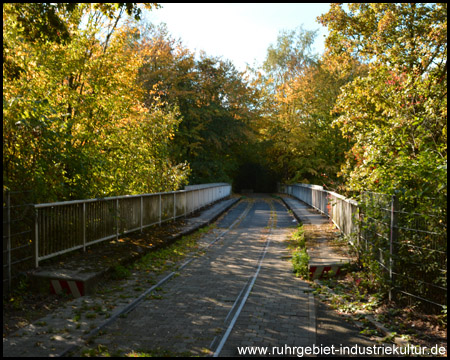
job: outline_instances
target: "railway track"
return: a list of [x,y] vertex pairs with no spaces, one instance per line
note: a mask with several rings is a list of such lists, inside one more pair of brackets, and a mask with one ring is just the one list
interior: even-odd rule
[[[178,268],[167,275],[145,291],[138,297],[129,304],[109,318],[109,319],[95,328],[81,339],[83,342],[87,341],[98,334],[103,329],[128,313],[132,311],[149,295],[153,293],[156,289],[160,289],[162,285],[163,285],[175,276],[196,258],[192,256],[182,263]],[[207,245],[202,247],[197,253],[210,247],[229,232],[233,228],[246,217],[251,207],[252,203],[249,204],[242,212],[232,223],[211,241]],[[82,345],[78,342],[58,355],[60,357],[66,356],[77,350]]]
[[[282,237],[286,235],[294,221],[281,203],[271,197],[246,199],[235,205],[223,218],[218,220],[215,229],[200,240],[201,246],[197,252],[153,285],[149,287],[127,305],[73,343],[71,347],[60,353],[59,356],[80,356],[83,352],[96,347],[107,348],[110,354],[121,355],[135,351],[154,353],[166,351],[173,355],[207,355],[216,357],[230,351],[230,345],[235,343],[237,339],[231,340],[235,328],[242,328],[241,316],[261,273],[265,271],[264,262],[268,252],[275,251],[270,247],[274,231],[283,232]],[[279,217],[283,218],[281,226],[275,231]],[[287,279],[292,277],[287,267],[284,272]],[[151,296],[156,292],[163,295],[156,298]],[[276,241],[279,249],[280,241]]]

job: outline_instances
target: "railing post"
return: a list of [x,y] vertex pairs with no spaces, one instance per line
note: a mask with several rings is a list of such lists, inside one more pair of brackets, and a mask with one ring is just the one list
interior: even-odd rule
[[196,192],[197,198],[196,203],[197,207],[196,205],[196,209],[197,211],[200,207],[200,200],[201,202],[200,195],[200,189],[197,189]]
[[159,194],[159,226],[161,226],[162,214],[162,203],[161,194]]
[[187,201],[188,203],[187,199],[188,197],[187,193],[188,194],[186,190],[184,193],[185,197],[183,198],[185,198],[184,207],[184,218],[188,217],[187,216]]
[[143,230],[143,197],[141,194],[140,199],[140,231],[142,234]]
[[87,203],[83,202],[83,217],[82,221],[83,231],[83,251],[86,251],[86,204]]
[[390,231],[390,242],[389,273],[390,284],[389,293],[389,301],[392,301],[392,290],[394,286],[394,276],[393,272],[394,262],[393,258],[395,253],[395,243],[398,238],[398,230],[397,226],[398,220],[397,212],[398,206],[398,197],[394,194],[391,200],[391,208]]
[[116,241],[118,241],[119,235],[119,200],[120,199],[116,198]]
[[173,204],[173,218],[175,221],[176,217],[176,192],[174,192],[173,195],[174,195]]

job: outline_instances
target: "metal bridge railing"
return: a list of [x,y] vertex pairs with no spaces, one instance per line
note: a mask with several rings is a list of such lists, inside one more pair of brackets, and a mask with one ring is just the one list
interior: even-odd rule
[[188,215],[231,194],[231,185],[223,183],[189,186],[184,190],[151,194],[145,194],[60,202],[40,204],[34,205],[35,213],[34,236],[35,267],[39,266],[40,261],[47,259],[97,243],[110,239],[154,225]]
[[346,235],[358,232],[356,219],[358,219],[358,204],[355,200],[348,199],[341,195],[330,191],[324,190],[322,186],[306,184],[294,184],[292,185],[281,185],[281,192],[284,192],[306,203],[330,218],[337,227]]

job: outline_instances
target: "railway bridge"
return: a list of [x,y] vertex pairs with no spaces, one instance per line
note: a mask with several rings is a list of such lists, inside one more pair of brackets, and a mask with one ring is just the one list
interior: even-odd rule
[[[256,351],[256,355],[296,355],[321,343],[358,343],[367,345],[367,341],[357,335],[358,331],[344,326],[340,328],[341,337],[336,337],[336,318],[332,322],[333,336],[328,338],[309,283],[293,275],[291,259],[292,255],[288,245],[290,234],[298,227],[298,221],[312,225],[328,224],[329,220],[304,204],[290,202],[291,212],[281,198],[263,194],[248,194],[242,197],[224,197],[211,206],[182,219],[180,227],[192,231],[209,223],[213,225],[196,232],[195,243],[186,256],[176,259],[170,259],[159,267],[129,266],[130,274],[124,279],[105,281],[98,286],[96,291],[77,298],[33,324],[4,339],[3,356],[80,356],[84,354],[125,356],[139,353],[156,356],[247,356]],[[175,217],[178,211],[175,204],[172,210]],[[186,237],[176,241],[186,241]],[[130,235],[131,240],[138,239]]]

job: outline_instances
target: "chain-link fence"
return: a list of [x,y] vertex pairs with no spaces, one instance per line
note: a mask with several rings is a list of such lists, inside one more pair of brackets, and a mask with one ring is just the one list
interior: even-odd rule
[[22,272],[31,268],[34,262],[32,242],[32,231],[34,220],[34,209],[29,197],[31,192],[11,191],[3,191],[3,294],[8,293],[11,289],[11,284]]
[[330,191],[324,190],[321,186],[306,184],[283,185],[279,185],[279,191],[293,196],[318,210],[328,217],[345,234],[358,253],[358,257],[378,279],[380,285],[388,292],[389,298],[401,304],[421,303],[424,308],[440,310],[447,305],[447,258],[446,209],[431,199],[404,197],[368,192],[362,193],[357,202]]
[[405,204],[399,197],[369,192],[361,194],[360,207],[360,229],[358,249],[361,256],[368,260],[373,260],[379,265],[381,281],[389,288],[389,297],[400,303],[420,303],[425,307],[432,307],[439,309],[447,305],[447,249],[446,220],[437,214],[429,213],[418,213],[411,211],[411,204]]

